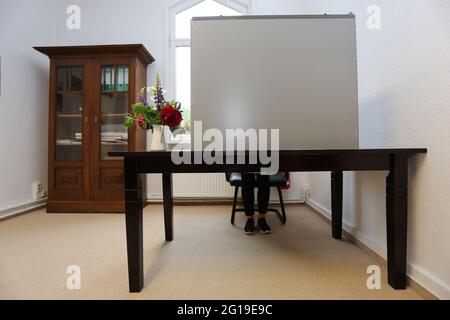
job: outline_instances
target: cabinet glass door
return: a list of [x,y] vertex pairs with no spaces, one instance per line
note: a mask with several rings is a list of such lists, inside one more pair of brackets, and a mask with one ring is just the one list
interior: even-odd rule
[[124,120],[129,108],[129,94],[128,90],[129,82],[129,68],[125,65],[117,65],[113,66],[101,66],[101,109],[100,152],[101,160],[118,160],[108,156],[108,152],[117,151],[128,151],[128,131],[124,126]]
[[83,112],[83,66],[71,66],[69,67],[57,67],[56,74],[57,74],[56,97],[56,137],[55,160],[60,161],[77,161],[82,160],[82,134]]

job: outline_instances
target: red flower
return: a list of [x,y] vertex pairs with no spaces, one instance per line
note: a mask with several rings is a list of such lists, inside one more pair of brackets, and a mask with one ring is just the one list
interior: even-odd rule
[[144,120],[144,116],[143,114],[139,114],[136,118],[136,124],[141,128],[145,130],[146,130]]
[[168,126],[172,128],[176,127],[180,124],[182,120],[182,116],[179,110],[174,109],[172,105],[168,103],[161,111],[160,113],[160,117],[161,119],[163,124]]

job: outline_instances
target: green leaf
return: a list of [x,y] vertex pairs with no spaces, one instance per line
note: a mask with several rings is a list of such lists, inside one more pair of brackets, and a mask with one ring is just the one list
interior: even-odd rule
[[125,127],[127,128],[131,127],[134,123],[135,122],[133,117],[131,116],[126,116],[124,124]]
[[152,106],[148,106],[144,111],[143,113],[145,121],[150,124],[153,125],[158,125],[162,124],[161,121],[160,116],[156,109]]
[[132,105],[132,112],[134,116],[135,117],[136,117],[140,114],[144,113],[146,106],[142,103],[137,103]]

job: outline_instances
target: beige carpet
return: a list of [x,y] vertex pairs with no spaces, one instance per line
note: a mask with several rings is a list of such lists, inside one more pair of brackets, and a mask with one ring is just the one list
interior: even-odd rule
[[[346,241],[338,241],[331,238],[329,225],[315,215],[305,206],[288,206],[287,211],[288,223],[282,227],[274,214],[269,214],[268,220],[274,232],[270,235],[245,236],[241,229],[230,225],[229,218],[230,206],[175,206],[174,211],[175,240],[169,244],[164,241],[162,205],[150,205],[145,209],[144,226],[145,287],[140,294],[128,294],[124,216],[119,214],[47,214],[42,210],[0,222],[0,298],[5,299],[421,299],[413,290],[396,291],[388,286],[386,280],[386,270],[382,268],[382,290],[368,290],[366,286],[366,267],[378,263],[356,246]],[[70,265],[81,266],[81,290],[67,290],[66,285],[66,268]],[[244,217],[238,213],[237,224],[243,225]]]

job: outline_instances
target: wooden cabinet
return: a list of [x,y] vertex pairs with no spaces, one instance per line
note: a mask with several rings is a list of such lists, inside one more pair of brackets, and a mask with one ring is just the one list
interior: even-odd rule
[[124,212],[123,197],[123,162],[121,158],[109,158],[107,153],[111,151],[145,151],[145,133],[133,127],[127,130],[123,125],[126,114],[130,111],[130,106],[137,100],[139,92],[146,84],[146,73],[147,65],[153,62],[153,58],[143,45],[104,45],[92,46],[35,47],[36,50],[50,57],[49,119],[48,198],[47,212]]

